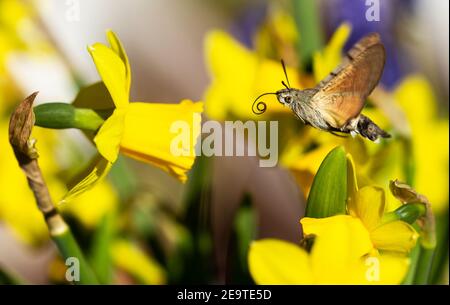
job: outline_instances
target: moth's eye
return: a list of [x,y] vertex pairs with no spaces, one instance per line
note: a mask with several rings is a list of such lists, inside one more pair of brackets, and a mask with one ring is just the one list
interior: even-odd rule
[[291,103],[292,98],[289,96],[288,96],[284,98],[285,102],[289,104],[290,103]]

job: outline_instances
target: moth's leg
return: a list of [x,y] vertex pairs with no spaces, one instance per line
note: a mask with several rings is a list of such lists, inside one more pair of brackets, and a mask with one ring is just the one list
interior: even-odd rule
[[336,136],[345,138],[349,136],[347,135],[345,135],[349,133],[350,132],[342,128],[336,128],[328,124],[327,123],[327,128],[324,130],[326,130],[332,134]]
[[[345,135],[339,134],[335,131],[331,130],[329,132],[334,135],[339,137],[346,138],[349,136]],[[343,132],[339,130],[338,132]]]

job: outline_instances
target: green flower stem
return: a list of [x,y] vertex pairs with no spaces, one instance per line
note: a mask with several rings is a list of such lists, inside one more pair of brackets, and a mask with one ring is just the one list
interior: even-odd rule
[[432,264],[433,260],[435,247],[428,248],[421,243],[420,250],[420,254],[419,258],[417,262],[415,275],[413,284],[425,285],[430,283],[431,271]]
[[36,158],[30,158],[23,155],[19,160],[19,164],[26,175],[30,187],[34,194],[38,208],[41,212],[47,224],[51,237],[56,244],[61,254],[65,261],[69,258],[76,258],[79,263],[79,281],[75,284],[97,284],[98,282],[94,274],[88,265],[81,250],[71,232],[70,228],[63,219],[54,205]]
[[293,0],[294,16],[300,37],[297,48],[299,56],[301,67],[304,70],[310,70],[312,67],[312,59],[314,52],[319,51],[323,45],[323,38],[321,30],[319,16],[317,6],[317,1],[313,0]]
[[435,218],[432,212],[431,207],[428,207],[427,212],[422,225],[421,226],[422,231],[422,235],[420,239],[420,256],[417,263],[415,276],[414,280],[414,284],[429,284],[431,280],[431,276],[432,268],[436,246],[437,242],[436,237]]
[[76,128],[78,129],[96,131],[103,124],[105,119],[111,114],[111,110],[96,111],[92,109],[82,108],[77,108],[70,104],[62,103],[46,103],[35,107],[33,109],[35,117],[35,125],[46,128],[57,129]]
[[82,251],[81,250],[70,229],[66,224],[61,231],[56,230],[56,232],[52,233],[51,236],[53,240],[56,244],[60,253],[65,260],[72,258],[76,258],[79,263],[79,282],[73,282],[76,284],[98,284],[97,278],[88,264]]
[[42,214],[45,220],[52,238],[55,242],[61,254],[65,260],[72,257],[78,259],[80,269],[79,272],[80,277],[77,283],[84,284],[94,284],[98,283],[93,273],[87,264],[83,254],[80,249],[71,232],[69,227],[65,222],[54,205],[37,160],[38,154],[33,141],[30,137],[35,120],[33,110],[33,103],[37,92],[31,95],[19,104],[11,116],[9,128],[9,140],[14,152],[19,165],[27,178],[28,184],[34,195],[36,201],[37,207]]
[[420,255],[420,246],[418,242],[413,249],[411,251],[409,255],[410,261],[410,266],[406,276],[402,283],[404,285],[410,285],[414,283],[415,274],[416,274],[417,265]]
[[448,262],[449,246],[449,220],[448,222],[449,213],[448,209],[444,212],[436,215],[436,237],[437,243],[433,260],[433,264],[431,272],[431,276],[430,280],[432,284],[440,284],[443,278],[443,274],[447,268],[446,263]]
[[100,223],[96,229],[93,240],[89,257],[91,265],[94,269],[98,279],[101,284],[111,284],[113,276],[113,267],[111,254],[110,252],[112,240],[114,239],[115,233],[115,222],[116,214],[114,210],[104,215]]

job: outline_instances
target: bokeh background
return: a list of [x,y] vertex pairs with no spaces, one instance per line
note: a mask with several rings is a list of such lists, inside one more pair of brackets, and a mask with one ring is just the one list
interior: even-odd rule
[[[174,103],[186,98],[205,101],[207,109],[212,76],[204,38],[213,28],[226,31],[246,48],[257,50],[277,61],[282,53],[289,64],[294,65],[302,60],[290,55],[287,45],[296,43],[295,33],[290,35],[295,15],[291,1],[185,0],[75,0],[71,1],[43,0],[30,1],[0,0],[0,222],[0,280],[42,284],[64,282],[64,265],[51,241],[23,176],[7,143],[7,123],[13,107],[32,92],[39,91],[37,102],[72,102],[81,86],[97,81],[98,75],[86,49],[86,45],[105,40],[105,29],[112,29],[118,34],[128,53],[132,69],[131,100]],[[298,221],[304,214],[306,193],[316,169],[304,164],[323,156],[333,144],[313,143],[311,149],[297,154],[306,161],[286,161],[276,168],[259,168],[257,157],[233,157],[197,158],[188,183],[183,185],[163,172],[122,156],[106,181],[61,210],[93,261],[102,260],[101,250],[111,253],[106,263],[110,281],[123,284],[132,283],[156,284],[175,283],[253,283],[247,268],[247,251],[250,240],[265,237],[274,237],[298,243],[302,234]],[[442,137],[420,143],[423,153],[424,178],[439,189],[425,187],[419,191],[440,202],[436,213],[443,228],[439,237],[443,248],[448,250],[448,161],[449,31],[448,0],[381,0],[380,22],[368,22],[364,17],[365,1],[316,1],[317,39],[324,46],[342,22],[351,23],[352,31],[344,48],[348,48],[367,32],[378,31],[387,49],[387,61],[381,84],[384,92],[393,93],[407,76],[418,75],[429,84],[435,114],[417,118],[421,123],[418,127],[425,135],[434,133],[434,123],[443,122]],[[37,128],[36,133],[43,167],[52,195],[56,198],[64,194],[65,184],[93,155],[95,149],[78,130],[51,131]],[[445,252],[435,278],[436,283],[449,282]],[[428,111],[430,106],[416,105],[413,98],[407,109],[419,112]],[[316,158],[306,154],[318,146],[323,148]],[[239,118],[239,112],[230,108],[226,118]],[[394,170],[373,180],[393,179]],[[379,159],[394,154],[391,149],[378,153]],[[107,240],[106,250],[95,247],[99,240]],[[248,97],[249,105],[258,92]],[[438,164],[427,165],[437,158]],[[280,128],[291,128],[292,122]],[[425,193],[430,189],[438,195]],[[305,72],[312,69],[306,64]]]

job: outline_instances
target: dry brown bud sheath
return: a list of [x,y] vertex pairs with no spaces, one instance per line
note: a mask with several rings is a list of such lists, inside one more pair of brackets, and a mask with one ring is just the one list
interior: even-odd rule
[[67,226],[53,204],[51,197],[38,164],[37,159],[38,155],[34,147],[34,141],[30,140],[31,133],[34,123],[33,102],[38,93],[35,92],[18,105],[11,117],[9,128],[9,140],[18,161],[19,165],[25,173],[29,185],[34,194],[38,207],[43,214],[49,228],[51,235],[58,234],[66,230]]

